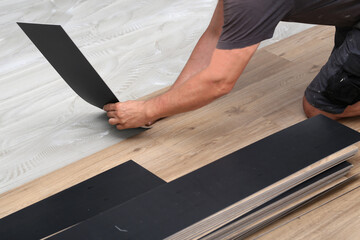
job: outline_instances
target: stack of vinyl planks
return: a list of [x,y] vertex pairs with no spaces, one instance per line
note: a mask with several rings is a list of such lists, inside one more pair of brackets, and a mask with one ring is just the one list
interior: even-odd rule
[[[267,137],[169,183],[164,182],[131,161],[120,166],[13,214],[0,220],[0,234],[6,239],[37,239],[41,238],[52,239],[222,239],[242,238],[263,227],[300,206],[350,180],[355,174],[351,172],[352,165],[346,160],[355,155],[358,149],[353,145],[360,140],[360,133],[322,116],[317,116],[294,125]],[[16,231],[21,224],[22,231]]]
[[349,180],[345,176],[349,171],[352,165],[345,161],[357,152],[357,147],[352,145],[360,140],[359,133],[325,117],[319,116],[295,125],[272,135],[237,151],[195,171],[171,182],[160,186],[150,191],[51,237],[50,239],[70,239],[84,237],[88,239],[221,239],[242,237],[263,226],[323,193],[332,189]]
[[[343,162],[347,158],[354,155],[357,151],[357,147],[350,146],[315,163],[306,168],[279,181],[257,192],[227,208],[175,234],[167,239],[195,239],[199,238],[215,229],[221,233],[224,229],[217,229],[225,223],[227,223],[237,217],[240,218],[251,209],[257,206],[261,205],[260,208],[255,211],[254,215],[259,214],[261,217],[267,214],[263,211],[267,202],[272,200],[281,193],[280,198],[274,205],[283,205],[288,202],[285,201],[286,191],[290,191],[299,186],[307,179],[310,181],[322,174],[319,174],[330,166],[336,165]],[[345,162],[332,174],[334,175],[327,176],[326,180],[331,181],[343,176],[350,170],[351,164]],[[321,185],[321,181],[313,182],[309,191]],[[303,185],[301,188],[292,195],[301,194],[301,190],[305,188]],[[333,172],[334,167],[324,172],[325,176],[328,175],[328,171]],[[249,224],[246,220],[237,222],[244,222],[244,225]],[[270,207],[272,211],[276,206],[271,205]],[[239,230],[242,225],[235,227]],[[319,180],[323,180],[322,175]],[[220,238],[212,238],[216,240]],[[283,193],[285,196],[281,196]],[[226,236],[222,236],[223,239]]]
[[227,224],[221,228],[203,237],[202,239],[232,239],[234,238],[239,239],[245,237],[254,232],[277,220],[281,217],[295,210],[305,204],[325,193],[347,182],[352,179],[344,176],[349,173],[352,165],[346,161],[304,182],[273,199],[267,202]]

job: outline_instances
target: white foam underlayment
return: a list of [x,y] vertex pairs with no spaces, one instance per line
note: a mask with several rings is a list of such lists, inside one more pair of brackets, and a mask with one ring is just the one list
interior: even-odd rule
[[[135,99],[167,86],[174,82],[184,65],[198,39],[208,24],[216,4],[216,0],[144,0],[140,1],[126,0],[54,0],[50,1],[40,0],[1,0],[0,5],[0,194],[112,145],[137,133],[137,130],[118,131],[107,123],[107,118],[103,111],[86,103],[69,88],[16,24],[17,21],[42,23],[61,24],[80,49],[118,98],[122,101]],[[262,44],[268,44],[310,27],[309,25],[282,23],[278,26],[274,38]]]

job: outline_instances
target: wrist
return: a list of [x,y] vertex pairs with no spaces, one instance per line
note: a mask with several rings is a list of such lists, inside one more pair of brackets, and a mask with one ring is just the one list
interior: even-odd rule
[[153,99],[149,99],[151,100],[146,100],[144,103],[144,107],[146,119],[150,122],[156,121],[156,120],[160,118],[160,117],[156,111],[156,107],[154,107]]

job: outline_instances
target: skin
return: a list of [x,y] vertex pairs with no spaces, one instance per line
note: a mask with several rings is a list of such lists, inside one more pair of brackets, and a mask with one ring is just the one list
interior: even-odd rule
[[[215,49],[220,36],[223,24],[223,0],[219,0],[211,21],[208,27],[199,40],[184,68],[175,82],[167,92],[159,96],[146,101],[130,101],[114,103],[105,105],[103,109],[106,111],[109,118],[109,124],[116,125],[117,129],[123,129],[140,127],[146,125],[150,125],[158,119],[185,112],[197,109],[230,92],[243,71],[260,44],[259,43],[248,47],[229,50]],[[360,102],[347,107],[342,114],[333,114],[321,111],[308,103],[304,96],[303,103],[304,112],[308,118],[320,114],[325,115],[333,119],[356,116],[360,116]]]
[[221,33],[223,22],[223,1],[221,0],[218,3],[211,21],[207,29],[199,40],[183,70],[174,84],[167,92],[159,96],[146,101],[128,101],[104,105],[104,109],[107,113],[110,125],[116,125],[117,129],[133,128],[151,124],[158,119],[176,114],[193,110],[201,107],[230,92],[256,50],[259,44],[240,49],[226,50],[216,49],[216,45],[219,39]]
[[320,114],[324,115],[332,119],[337,120],[344,118],[359,116],[360,116],[360,102],[358,102],[352,105],[347,106],[344,111],[343,113],[338,114],[334,114],[326,112],[325,112],[314,107],[307,101],[305,97],[303,97],[303,107],[305,115],[309,118],[317,115]]

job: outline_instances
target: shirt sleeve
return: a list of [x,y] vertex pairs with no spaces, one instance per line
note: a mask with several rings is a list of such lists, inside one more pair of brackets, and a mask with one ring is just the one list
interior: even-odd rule
[[224,23],[221,35],[217,45],[217,49],[230,49],[241,48],[256,44],[266,39],[271,38],[277,25],[292,9],[293,1],[289,0],[224,0]]

